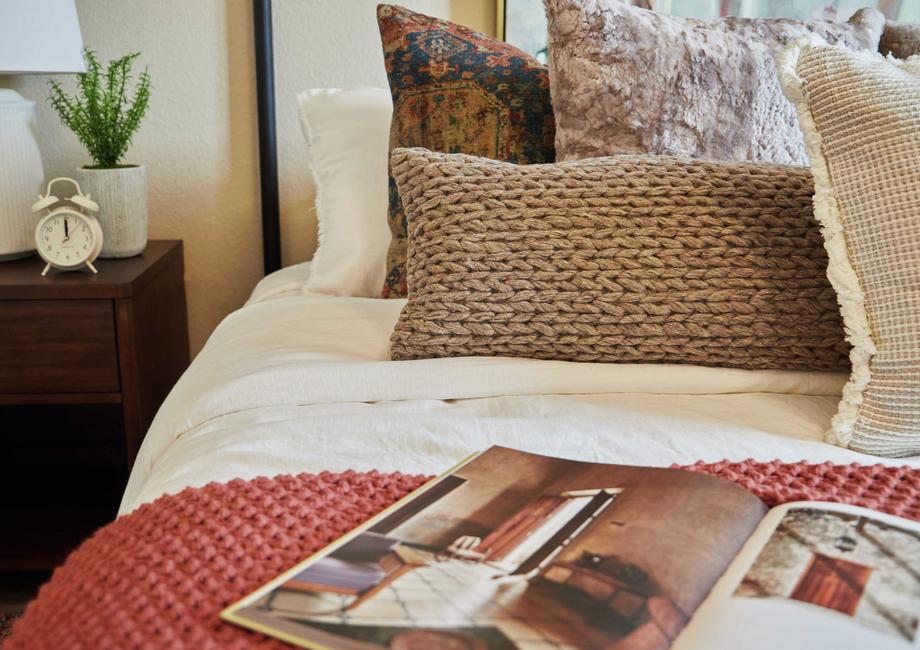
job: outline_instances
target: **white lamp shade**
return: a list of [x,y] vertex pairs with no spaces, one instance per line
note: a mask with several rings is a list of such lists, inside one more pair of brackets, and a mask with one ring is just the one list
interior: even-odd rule
[[75,0],[0,0],[0,74],[45,73],[62,73],[85,72],[85,65],[82,54],[83,46]]

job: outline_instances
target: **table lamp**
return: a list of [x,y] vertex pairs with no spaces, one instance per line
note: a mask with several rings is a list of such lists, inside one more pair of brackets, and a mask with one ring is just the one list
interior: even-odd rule
[[[0,261],[29,256],[35,249],[34,231],[39,215],[32,214],[31,205],[38,196],[44,182],[44,174],[36,134],[37,129],[35,104],[11,89],[0,88]],[[0,0],[0,74],[64,73],[85,72],[85,66],[82,54],[82,38],[74,0]]]

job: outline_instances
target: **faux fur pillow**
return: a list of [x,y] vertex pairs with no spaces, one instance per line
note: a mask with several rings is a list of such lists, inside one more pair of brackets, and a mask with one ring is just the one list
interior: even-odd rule
[[392,359],[409,359],[448,356],[513,356],[581,361],[688,363],[742,368],[841,369],[849,366],[836,299],[825,275],[827,262],[820,233],[811,213],[812,181],[807,168],[739,163],[717,163],[653,157],[616,157],[555,164],[521,166],[464,155],[435,153],[422,149],[396,149],[390,161],[408,217],[409,250],[408,265],[409,297],[391,339]]
[[776,19],[725,18],[713,21],[674,17],[637,8],[615,0],[545,0],[549,24],[549,67],[556,126],[557,161],[626,153],[642,153],[724,160],[746,160],[806,164],[807,157],[794,108],[784,97],[776,75],[774,58],[784,46],[811,32],[830,42],[876,50],[886,20],[876,9],[861,9],[846,23]]

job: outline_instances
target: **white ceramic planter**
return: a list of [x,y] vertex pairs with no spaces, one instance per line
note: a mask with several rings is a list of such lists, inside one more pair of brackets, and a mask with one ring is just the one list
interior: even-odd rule
[[142,253],[146,246],[148,217],[146,169],[142,165],[108,169],[77,168],[80,187],[99,205],[98,219],[103,232],[103,244],[101,257],[108,258],[130,257]]
[[35,136],[35,104],[23,98],[13,90],[0,89],[0,261],[30,255],[35,249],[34,232],[39,216],[32,212],[31,205],[43,190],[44,173],[38,146]]

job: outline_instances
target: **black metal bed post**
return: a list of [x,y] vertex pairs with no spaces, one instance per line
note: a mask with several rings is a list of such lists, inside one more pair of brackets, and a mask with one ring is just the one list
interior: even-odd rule
[[264,270],[266,274],[281,268],[281,250],[278,171],[275,108],[272,23],[271,0],[253,0],[253,12],[256,70],[259,147],[263,253]]

